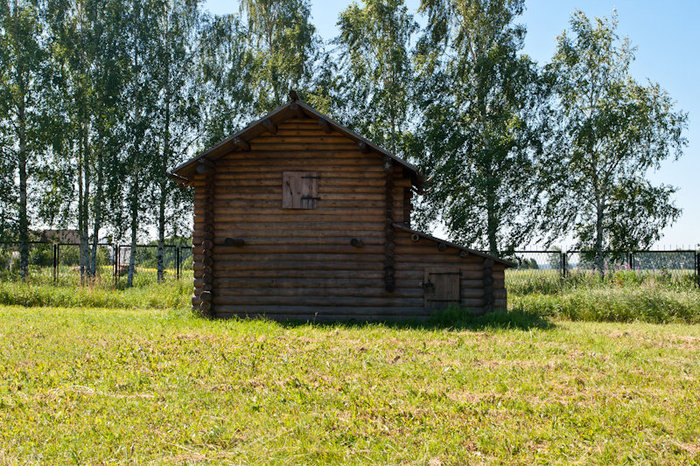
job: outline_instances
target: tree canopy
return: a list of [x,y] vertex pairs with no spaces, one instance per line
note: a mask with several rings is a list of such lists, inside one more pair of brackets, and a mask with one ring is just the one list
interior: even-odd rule
[[647,178],[648,172],[659,168],[662,161],[681,156],[686,141],[683,135],[688,115],[677,110],[671,97],[656,83],[639,84],[630,74],[630,66],[634,59],[634,50],[629,41],[618,36],[616,18],[590,20],[582,11],[576,11],[571,18],[570,29],[558,38],[557,51],[547,69],[555,93],[554,112],[555,133],[548,155],[541,160],[541,177],[546,183],[546,200],[541,230],[551,237],[575,234],[577,248],[594,249],[598,269],[603,271],[605,251],[621,251],[647,248],[660,238],[661,230],[675,221],[681,213],[674,205],[671,197],[677,189],[668,185],[653,185]]
[[550,63],[539,65],[522,52],[527,30],[519,23],[526,0],[422,0],[418,12],[411,12],[403,0],[363,0],[349,4],[338,16],[338,37],[322,41],[313,23],[309,0],[244,0],[235,14],[216,16],[204,11],[201,0],[0,0],[0,240],[20,241],[21,275],[27,276],[31,227],[76,228],[80,234],[80,267],[86,280],[95,275],[98,244],[106,238],[131,244],[130,282],[133,278],[135,244],[156,237],[160,279],[166,237],[190,234],[191,192],[178,189],[165,171],[285,102],[291,88],[312,105],[422,169],[428,181],[412,220],[425,228],[442,223],[453,241],[500,255],[539,240],[546,244],[573,235],[580,248],[595,248],[599,268],[606,250],[649,248],[681,214],[673,202],[675,187],[648,182],[647,176],[664,161],[682,156],[687,119],[658,83],[638,83],[629,73],[635,49],[616,33],[616,17],[591,20],[575,11]]

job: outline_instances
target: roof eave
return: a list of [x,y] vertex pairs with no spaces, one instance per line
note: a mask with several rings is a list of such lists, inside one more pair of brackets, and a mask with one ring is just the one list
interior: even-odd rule
[[290,108],[294,103],[303,111],[312,115],[316,118],[326,122],[337,131],[358,142],[364,143],[372,150],[378,153],[386,156],[393,160],[403,167],[411,172],[411,179],[418,189],[422,189],[424,182],[423,177],[418,168],[412,164],[389,152],[351,130],[341,125],[327,116],[320,113],[303,102],[299,101],[293,101],[279,107],[261,118],[251,123],[241,130],[172,169],[167,173],[188,181],[189,169],[202,159],[231,145],[238,139],[244,139],[245,135],[249,133],[269,119],[274,120],[277,115],[291,109]]
[[436,237],[413,229],[402,223],[393,223],[393,226],[411,234],[416,234],[425,239],[439,243],[445,244],[445,245],[486,259],[490,259],[507,267],[512,268],[516,267],[517,264],[510,261],[505,260],[493,255],[465,247],[446,240],[441,239]]

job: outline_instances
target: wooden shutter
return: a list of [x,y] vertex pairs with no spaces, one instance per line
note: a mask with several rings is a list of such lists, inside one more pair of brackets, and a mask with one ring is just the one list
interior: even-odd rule
[[314,209],[317,207],[318,195],[318,183],[319,177],[317,173],[313,172],[283,172],[283,208],[294,209]]
[[460,283],[460,270],[457,268],[440,268],[438,269],[429,269],[425,271],[423,287],[425,291],[424,294],[426,309],[431,310],[442,309],[451,306],[458,306],[461,304]]

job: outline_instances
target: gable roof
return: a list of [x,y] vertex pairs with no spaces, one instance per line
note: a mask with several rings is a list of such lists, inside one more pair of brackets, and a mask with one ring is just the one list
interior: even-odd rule
[[510,268],[518,266],[513,262],[499,258],[490,254],[475,250],[447,241],[413,229],[402,223],[393,223],[393,226],[398,229],[411,234],[415,234],[424,239],[437,243],[441,243],[449,247],[455,248],[461,251],[464,251],[470,254],[485,258],[486,259],[490,259],[497,263],[499,263]]
[[168,174],[178,182],[187,183],[195,173],[199,161],[203,159],[215,160],[233,151],[249,148],[248,142],[263,132],[288,119],[301,116],[319,121],[319,127],[328,127],[356,142],[361,149],[389,158],[404,168],[404,172],[420,190],[422,186],[423,179],[417,167],[378,146],[372,142],[317,111],[302,101],[293,100],[278,108],[212,147],[200,153],[196,156],[172,169]]

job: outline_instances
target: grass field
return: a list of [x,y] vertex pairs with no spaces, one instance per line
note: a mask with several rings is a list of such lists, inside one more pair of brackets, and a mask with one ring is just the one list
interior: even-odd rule
[[[635,271],[619,271],[608,275],[602,280],[594,273],[571,274],[565,281],[555,270],[508,270],[506,276],[510,310],[548,317],[592,321],[670,323],[700,323],[700,289],[694,283],[695,278],[692,273],[651,273]],[[35,273],[27,284],[0,277],[0,305],[113,308],[118,309],[184,309],[190,304],[192,291],[192,271],[186,272],[181,280],[168,279],[163,285],[157,285],[155,269],[144,269],[137,274],[134,288],[126,288],[122,278],[116,289],[108,271],[87,286],[79,286],[78,277],[64,277],[58,286],[53,285],[50,273]]]
[[195,318],[185,311],[0,307],[0,463],[254,463],[342,463],[473,464],[497,462],[520,463],[700,463],[700,326],[575,322],[543,319],[531,314],[496,315],[458,327],[427,327],[282,325],[263,321],[211,321]]

